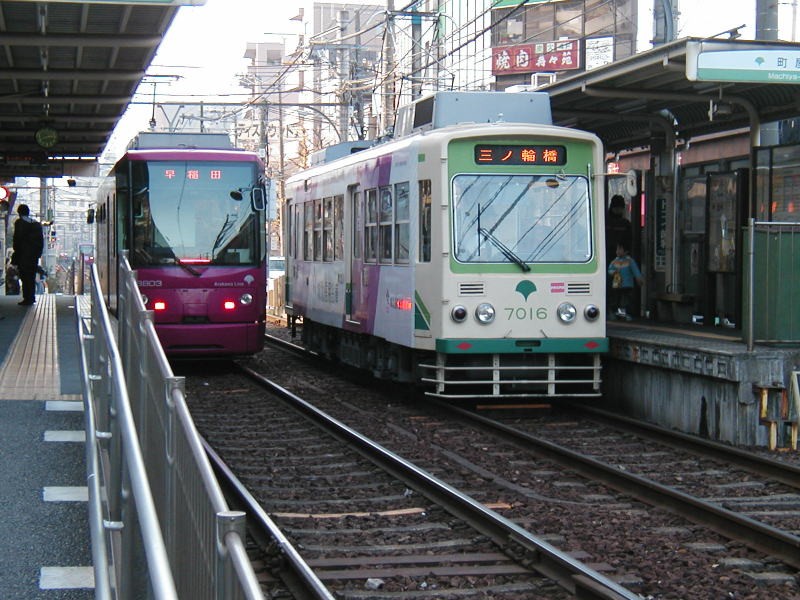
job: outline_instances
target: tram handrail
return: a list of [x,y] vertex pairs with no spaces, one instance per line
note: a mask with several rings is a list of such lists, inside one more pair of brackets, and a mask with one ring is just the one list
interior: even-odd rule
[[[146,310],[126,256],[121,257],[119,265],[119,300],[117,308],[119,341],[116,345],[100,288],[96,266],[91,271],[92,333],[82,335],[82,350],[86,343],[96,356],[84,371],[87,392],[95,397],[100,386],[113,387],[117,395],[101,394],[93,403],[92,417],[87,416],[87,439],[98,437],[99,443],[92,442],[92,456],[87,455],[90,484],[92,539],[97,598],[184,598],[216,600],[263,600],[264,597],[245,549],[245,513],[229,509],[186,405],[183,377],[175,377],[160,345],[154,326],[152,311]],[[137,506],[130,506],[126,487],[128,471],[137,470],[135,485],[146,485],[149,500],[144,522]],[[143,530],[141,540],[131,533],[137,523],[146,528],[148,539],[158,533],[156,564],[151,564]],[[134,568],[141,563],[143,548],[148,560],[147,582]],[[137,451],[141,460],[133,461],[133,467],[127,466],[129,446]],[[106,428],[88,422],[106,418],[114,429]],[[102,353],[95,350],[100,338],[107,341]],[[111,566],[113,581],[103,581]],[[125,515],[116,519],[103,518],[103,514]],[[99,501],[101,487],[105,490],[105,502]],[[93,435],[96,427],[110,434]],[[125,429],[114,422],[126,421]],[[105,316],[95,321],[95,312]]]

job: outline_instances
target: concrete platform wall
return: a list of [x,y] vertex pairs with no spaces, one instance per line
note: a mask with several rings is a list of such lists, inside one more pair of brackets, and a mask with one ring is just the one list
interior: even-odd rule
[[[762,350],[756,353],[722,351],[703,347],[678,348],[640,340],[612,339],[610,352],[603,362],[604,396],[601,404],[605,408],[687,433],[703,435],[715,440],[742,446],[768,446],[770,429],[761,421],[759,395],[753,385],[788,389],[790,374],[800,362],[797,350]],[[788,445],[780,429],[778,445]]]

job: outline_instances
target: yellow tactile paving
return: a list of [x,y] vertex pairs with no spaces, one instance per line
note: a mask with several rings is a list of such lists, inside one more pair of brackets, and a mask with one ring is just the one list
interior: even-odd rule
[[29,308],[5,361],[0,368],[0,400],[82,400],[80,395],[60,393],[60,375],[58,363],[58,348],[56,334],[56,301],[54,296],[45,294],[37,297],[37,304]]

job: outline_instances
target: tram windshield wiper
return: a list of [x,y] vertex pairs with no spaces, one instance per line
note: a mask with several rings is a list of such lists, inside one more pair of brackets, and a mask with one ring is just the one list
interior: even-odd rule
[[530,266],[521,259],[521,258],[483,227],[479,227],[478,230],[479,234],[492,243],[505,257],[519,266],[523,272],[528,272],[531,270]]
[[197,277],[201,276],[202,273],[195,269],[190,265],[182,261],[178,258],[175,258],[175,264],[176,264],[191,274]]

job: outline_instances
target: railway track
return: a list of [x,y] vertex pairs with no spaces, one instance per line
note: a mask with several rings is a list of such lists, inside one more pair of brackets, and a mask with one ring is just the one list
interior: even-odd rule
[[[519,420],[513,425],[453,407],[446,407],[461,416],[530,448],[534,452],[648,503],[666,508],[690,521],[713,529],[728,539],[743,543],[756,550],[777,558],[797,570],[800,566],[800,468],[753,455],[731,448],[604,413],[601,418],[608,424],[603,427],[598,419],[553,419],[544,427],[539,419],[531,421]],[[600,411],[588,411],[592,415],[600,416]]]
[[[638,596],[509,521],[481,504],[318,410],[300,398],[273,385],[269,394],[254,392],[236,406],[247,409],[220,422],[213,409],[207,411],[192,401],[192,415],[208,442],[219,473],[247,511],[268,531],[253,535],[258,539],[273,539],[266,546],[278,547],[287,558],[278,570],[296,596],[323,597],[327,585],[340,597],[392,597],[400,592],[406,599],[413,590],[420,597],[467,597],[479,595],[497,598],[634,598]],[[303,552],[288,548],[288,535]],[[272,385],[257,374],[249,373],[262,385]],[[244,484],[231,478],[235,470]],[[247,385],[239,383],[234,390],[243,390]]]
[[[529,427],[547,442],[559,441],[574,453],[608,464],[610,475],[637,473],[637,464],[651,458],[651,467],[644,467],[646,493],[634,492],[616,480],[601,485],[591,461],[580,468],[527,447],[527,442],[511,443],[509,433],[479,434],[475,424],[468,426],[446,408],[438,409],[382,400],[380,394],[356,394],[337,390],[348,386],[334,378],[314,376],[315,387],[331,389],[330,410],[346,419],[355,419],[358,412],[373,413],[377,438],[389,447],[422,453],[411,457],[432,471],[465,477],[467,471],[510,492],[503,497],[510,508],[502,513],[520,525],[555,540],[559,547],[596,565],[605,561],[622,581],[645,596],[657,597],[666,591],[678,590],[676,597],[715,597],[728,588],[732,597],[747,597],[765,587],[771,598],[798,598],[796,555],[796,492],[777,477],[770,482],[762,481],[768,465],[778,473],[782,466],[761,461],[753,467],[762,479],[746,471],[724,475],[724,470],[734,464],[731,458],[686,458],[688,440],[677,440],[683,454],[677,456],[650,437],[634,446],[627,437],[616,438],[594,420],[559,414],[528,420]],[[647,476],[648,470],[675,487],[666,501],[650,489],[659,478]],[[722,504],[722,510],[703,514],[695,503]],[[682,495],[689,499],[691,508],[680,519],[677,504]],[[772,524],[762,514],[771,503],[777,508]],[[286,374],[287,384],[303,386],[295,376]],[[796,478],[791,467],[783,478],[790,481]],[[525,419],[514,422],[513,427],[525,429]],[[706,479],[708,485],[704,494],[698,484]],[[741,460],[749,459],[749,453],[740,450]],[[479,484],[462,483],[466,490]],[[752,492],[762,488],[760,498]],[[485,497],[476,489],[473,496]]]

